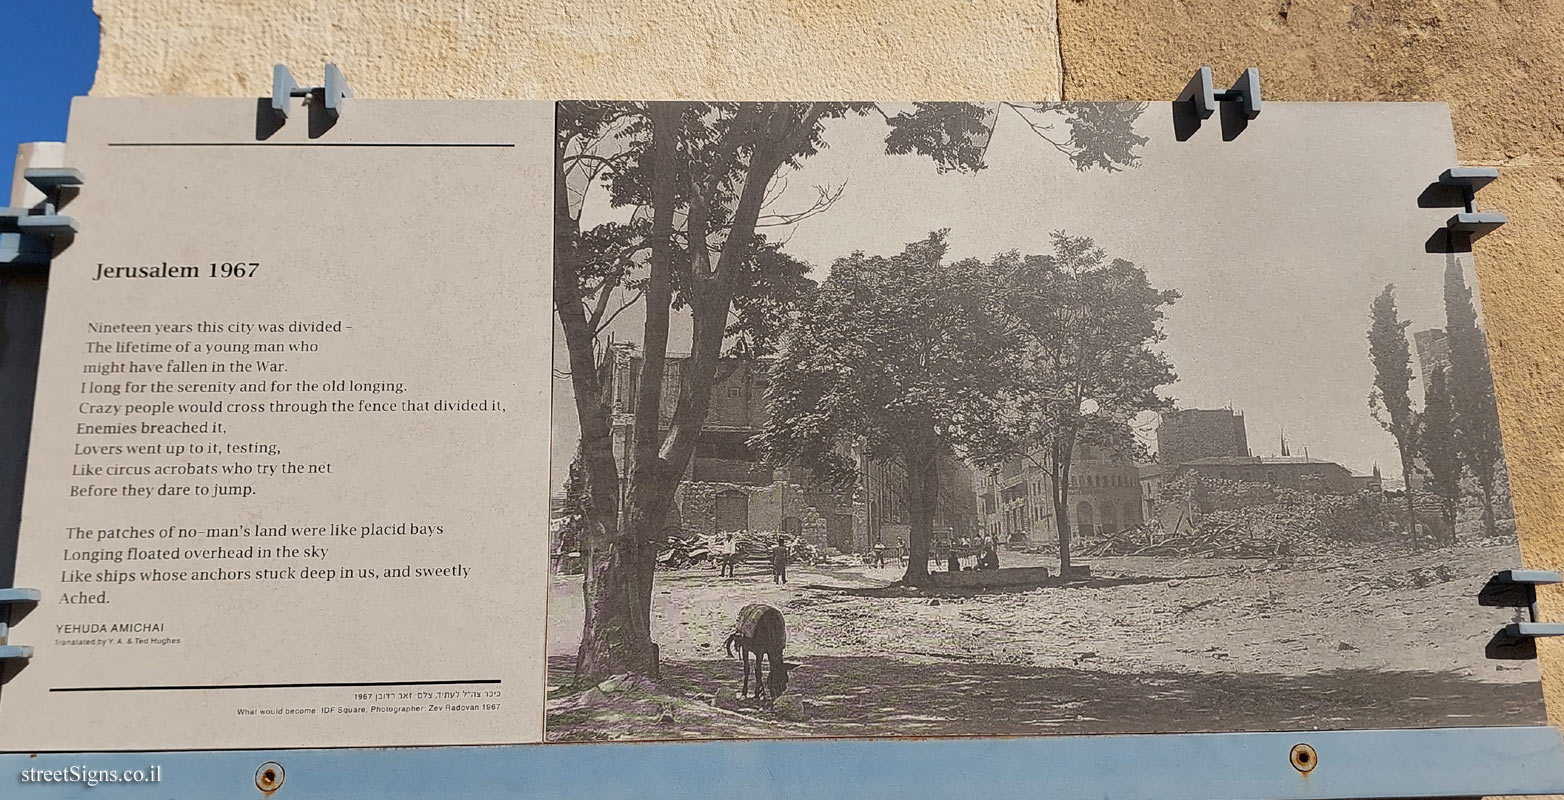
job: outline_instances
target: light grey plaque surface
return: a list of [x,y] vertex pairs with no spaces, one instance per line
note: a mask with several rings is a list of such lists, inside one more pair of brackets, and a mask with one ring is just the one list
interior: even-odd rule
[[[1455,355],[1460,301],[1477,293],[1469,255],[1425,249],[1452,211],[1424,201],[1455,156],[1444,105],[1271,103],[1242,129],[1215,117],[1196,129],[1169,103],[684,107],[659,185],[646,105],[350,101],[340,120],[303,107],[280,124],[261,100],[78,100],[66,158],[88,181],[65,208],[83,231],[53,264],[16,579],[45,596],[14,623],[11,639],[37,651],[0,689],[0,750],[30,751],[390,746],[620,739],[1034,735],[1533,725],[1544,719],[1534,665],[1486,660],[1483,646],[1510,614],[1475,602],[1485,578],[1519,562],[1501,452],[1487,493],[1469,470],[1446,507],[1415,454],[1409,478],[1376,390],[1370,304],[1393,283],[1410,408],[1422,414],[1432,374],[1472,366]],[[1124,307],[1076,308],[1026,283],[1104,269],[1162,292],[1151,334],[1134,337],[1130,373],[1168,369],[1137,402],[1112,397],[1111,377],[1061,392],[1009,381],[1004,366],[1037,369],[1041,355],[1006,351],[1040,318],[1105,319]],[[704,413],[679,410],[699,382],[692,303],[731,290],[741,299],[712,317],[727,329]],[[653,263],[672,269],[662,395],[647,395],[648,297],[657,300]],[[759,250],[728,246],[747,180],[760,176]],[[1067,477],[1047,447],[1060,421],[1103,426],[1072,448]],[[915,486],[906,448],[932,430],[942,440]],[[592,319],[573,363],[557,302]],[[832,484],[807,456],[847,456]],[[904,424],[923,403],[944,416],[926,429]],[[717,282],[730,254],[765,256]],[[596,446],[605,479],[571,463]],[[789,121],[818,125],[816,146],[802,146]],[[1073,572],[1063,578],[1060,527],[1068,530]],[[734,656],[766,650],[769,669]],[[772,572],[780,537],[788,574]],[[607,108],[612,126],[580,125]],[[642,468],[673,477],[659,490]]]
[[549,138],[551,103],[355,101],[334,125],[317,109],[300,108],[282,125],[261,100],[77,99],[66,154],[88,184],[65,208],[83,230],[52,266],[16,581],[43,590],[43,602],[13,623],[12,640],[33,645],[36,655],[0,691],[0,748],[72,750],[525,742],[541,736],[544,543],[535,535],[546,519]]
[[[1472,418],[1494,414],[1482,333],[1467,323],[1463,350],[1451,357],[1462,305],[1477,302],[1470,253],[1429,252],[1452,209],[1429,201],[1431,184],[1456,161],[1447,107],[1435,104],[1271,103],[1247,125],[1226,112],[1195,127],[1187,110],[1165,103],[836,106],[685,106],[680,129],[694,176],[713,172],[726,134],[784,148],[788,121],[820,118],[811,146],[773,176],[758,229],[825,299],[781,302],[782,332],[767,360],[724,359],[715,374],[707,426],[662,518],[648,615],[663,678],[657,687],[581,678],[583,658],[604,659],[582,575],[609,568],[591,558],[591,513],[560,516],[561,550],[550,595],[550,739],[1081,734],[1540,724],[1544,715],[1534,664],[1486,659],[1485,645],[1511,614],[1476,602],[1485,580],[1519,560],[1501,452],[1477,459],[1494,478],[1487,494],[1467,466],[1447,510],[1412,445],[1414,522],[1407,522],[1408,479],[1381,392],[1370,345],[1371,303],[1391,286],[1410,410],[1421,416],[1434,372],[1465,383]],[[1038,285],[1069,269],[1109,272],[1178,294],[1128,347],[1087,336],[1062,358],[1092,359],[1098,346],[1126,354],[1094,380],[1052,382],[1056,396],[1015,404],[1002,370],[973,366],[994,338],[1039,336],[1026,324],[1054,320],[1063,328],[1125,313],[1077,293],[1063,309],[1016,277],[1031,258]],[[645,418],[647,316],[634,304],[603,333],[613,455],[622,470]],[[701,344],[677,279],[655,452],[676,452],[671,411],[687,390]],[[603,248],[629,224],[655,225],[653,213],[603,189],[631,169],[620,162],[581,192],[581,246]],[[574,456],[591,449],[571,382],[556,382],[552,487],[569,494]],[[1116,441],[1079,439],[1068,475],[1051,471],[1058,427],[1105,416]],[[985,436],[1051,403],[1027,445],[1004,451]],[[938,490],[909,478],[917,436],[937,438]],[[927,532],[931,575],[914,568],[919,494],[938,493]],[[798,456],[850,454],[846,483],[822,484]],[[655,474],[630,477],[616,534],[657,509],[632,499]],[[600,156],[636,150],[649,128],[590,142]],[[753,651],[775,650],[786,681],[762,683]],[[982,315],[1009,290],[1036,300],[1021,313]],[[1059,527],[1069,527],[1075,575],[1060,581]],[[1050,353],[1033,350],[1010,363],[1048,378]],[[787,635],[763,632],[751,603],[772,607]],[[562,106],[562,132],[603,110]],[[632,270],[610,308],[640,291],[645,270]],[[1129,402],[1114,382],[1147,384],[1155,393]],[[787,551],[785,579],[770,566],[779,535]],[[647,105],[620,104],[624,119],[655,119]],[[717,223],[705,238],[714,255],[731,231]],[[556,333],[556,365],[568,369],[565,337]],[[938,159],[965,144],[967,162]],[[909,258],[939,273],[927,282]]]

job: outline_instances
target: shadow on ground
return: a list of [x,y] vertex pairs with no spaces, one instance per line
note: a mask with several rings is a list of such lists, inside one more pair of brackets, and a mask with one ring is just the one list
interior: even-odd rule
[[[1535,724],[1542,702],[1539,685],[1477,682],[1452,673],[1340,670],[1297,676],[1261,673],[1118,673],[949,660],[928,663],[886,656],[812,656],[791,673],[790,695],[804,704],[807,734],[827,736],[1029,735],[1440,727]],[[702,703],[721,687],[737,691],[741,668],[736,660],[664,661],[662,685],[669,694]],[[573,658],[550,659],[551,683],[568,682]],[[725,727],[709,732],[681,729],[677,737],[727,736]],[[550,737],[577,738],[576,731],[556,731],[551,717]],[[794,725],[774,735],[799,735]]]

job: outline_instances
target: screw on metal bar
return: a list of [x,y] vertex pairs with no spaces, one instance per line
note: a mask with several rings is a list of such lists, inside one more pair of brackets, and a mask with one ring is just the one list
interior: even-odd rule
[[257,788],[268,795],[274,792],[283,785],[285,778],[285,772],[282,766],[276,762],[268,761],[259,766],[256,772],[255,781]]
[[341,71],[335,64],[328,63],[325,67],[324,86],[302,86],[297,83],[286,66],[282,64],[274,65],[271,101],[271,107],[276,116],[284,120],[289,116],[290,99],[296,97],[307,97],[317,93],[321,95],[325,111],[334,119],[340,115],[345,99],[354,96]]
[[1299,772],[1306,775],[1314,769],[1318,762],[1317,754],[1313,747],[1305,743],[1300,743],[1293,746],[1289,754],[1289,759],[1292,766]]
[[1558,572],[1535,570],[1507,570],[1494,575],[1478,594],[1479,605],[1517,608],[1521,619],[1508,625],[1496,632],[1485,647],[1487,658],[1498,659],[1523,660],[1536,658],[1536,639],[1545,636],[1564,636],[1564,624],[1541,622],[1536,591],[1538,585],[1564,583],[1564,576]]

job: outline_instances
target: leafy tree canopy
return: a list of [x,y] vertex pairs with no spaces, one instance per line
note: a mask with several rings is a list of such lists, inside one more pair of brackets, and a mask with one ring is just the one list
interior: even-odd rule
[[1010,335],[994,266],[977,260],[947,261],[946,231],[938,231],[889,258],[857,252],[836,261],[829,277],[795,324],[770,372],[771,423],[756,442],[777,462],[799,461],[815,467],[821,478],[835,482],[850,479],[852,466],[845,449],[858,448],[878,457],[899,455],[912,436],[931,431],[947,449],[963,450],[993,440],[992,429],[1016,383],[1016,342]]

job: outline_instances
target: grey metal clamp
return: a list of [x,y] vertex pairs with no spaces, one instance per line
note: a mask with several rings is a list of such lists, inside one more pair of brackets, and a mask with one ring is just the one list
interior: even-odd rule
[[[29,660],[33,651],[31,646],[9,644],[9,613],[0,614],[0,662],[11,660]],[[41,598],[41,593],[38,589],[22,588],[0,589],[0,607],[6,607],[17,604],[36,604]]]
[[1505,224],[1509,220],[1505,214],[1496,211],[1478,212],[1475,202],[1476,192],[1499,177],[1499,170],[1494,167],[1452,167],[1439,176],[1438,183],[1460,190],[1464,204],[1464,210],[1455,214],[1447,221],[1446,226],[1451,234],[1464,234],[1469,242]]
[[1229,90],[1215,91],[1212,69],[1208,66],[1201,66],[1176,100],[1193,102],[1199,120],[1209,119],[1216,111],[1220,101],[1239,102],[1245,119],[1254,119],[1259,115],[1261,108],[1261,95],[1259,69],[1254,67],[1247,68]]
[[1536,659],[1535,640],[1540,637],[1564,636],[1564,623],[1540,622],[1536,591],[1538,585],[1564,583],[1564,575],[1554,571],[1528,570],[1506,570],[1493,576],[1478,594],[1480,605],[1519,608],[1524,619],[1513,622],[1496,632],[1485,648],[1486,657],[1497,659]]
[[46,200],[30,208],[0,207],[0,265],[17,266],[46,266],[58,250],[68,244],[80,229],[76,219],[57,213],[66,196],[80,188],[84,182],[82,172],[72,168],[30,168],[23,171],[23,178],[46,196]]
[[296,97],[307,97],[317,93],[322,95],[324,108],[327,114],[334,119],[340,115],[345,99],[355,96],[336,64],[328,63],[325,67],[324,86],[300,86],[284,64],[274,64],[271,103],[272,110],[279,118],[286,120],[290,111],[290,99]]

